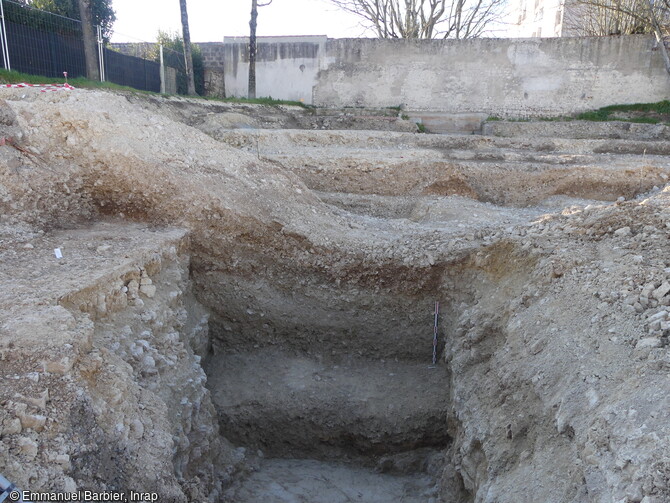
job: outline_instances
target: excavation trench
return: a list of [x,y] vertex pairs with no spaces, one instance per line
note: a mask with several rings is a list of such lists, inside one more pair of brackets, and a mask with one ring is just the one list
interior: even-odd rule
[[[306,318],[294,318],[294,312],[275,317],[267,314],[267,301],[257,298],[254,307],[240,306],[240,314],[215,315],[210,322],[213,352],[203,363],[222,434],[235,445],[243,447],[255,471],[229,491],[230,501],[427,501],[438,496],[437,484],[444,464],[444,453],[451,443],[448,421],[449,376],[439,348],[437,352],[438,365],[432,366],[433,300],[410,295],[377,294],[332,286],[307,305],[298,301]],[[371,305],[358,304],[363,297],[378,299]],[[314,287],[315,280],[303,277]],[[439,347],[445,347],[442,335]]]
[[[229,130],[208,125],[206,134],[123,97],[101,93],[47,94],[7,90],[4,134],[21,140],[22,149],[0,148],[0,206],[2,277],[0,332],[0,473],[22,488],[156,491],[165,501],[310,502],[383,501],[473,503],[583,503],[596,496],[626,503],[668,501],[667,385],[670,284],[667,142],[422,135],[382,132]],[[432,366],[433,302],[442,305],[436,367]]]
[[[554,420],[529,377],[497,375],[507,355],[542,350],[546,342],[510,328],[516,313],[540,301],[552,281],[566,272],[553,264],[551,245],[543,250],[536,243],[545,231],[543,221],[557,230],[558,220],[589,205],[607,206],[620,196],[633,197],[666,180],[667,165],[657,159],[601,159],[592,153],[601,146],[584,143],[583,154],[572,157],[553,152],[558,147],[530,146],[537,152],[550,149],[551,155],[513,152],[516,145],[500,145],[510,151],[476,153],[482,142],[486,150],[498,140],[438,139],[427,153],[390,150],[384,158],[319,144],[315,149],[296,134],[287,143],[280,142],[281,134],[263,137],[262,142],[278,141],[264,156],[293,171],[312,191],[310,194],[351,229],[345,241],[366,243],[360,250],[337,242],[318,241],[272,221],[267,232],[248,232],[230,250],[215,257],[209,250],[196,250],[191,268],[200,300],[215,311],[210,321],[212,353],[203,361],[222,434],[237,446],[243,447],[253,470],[227,490],[230,501],[481,501],[481,486],[495,483],[493,475],[521,463],[542,435],[551,437]],[[442,304],[436,367],[432,365],[433,302]],[[569,441],[570,430],[548,445],[565,455],[576,455]],[[237,141],[240,132],[231,132],[223,141]],[[377,245],[366,242],[373,227]],[[445,150],[438,142],[456,142]],[[560,484],[580,484],[570,478]]]
[[[291,290],[280,309],[272,307],[268,291],[277,294],[278,286],[246,290],[245,303],[235,303],[232,289],[225,309],[219,309],[210,321],[212,351],[203,363],[223,436],[243,449],[254,470],[228,490],[229,501],[428,501],[458,493],[466,501],[471,497],[459,474],[446,494],[444,488],[448,453],[461,428],[452,408],[451,371],[445,360],[446,339],[453,338],[466,307],[481,304],[494,313],[516,296],[536,262],[510,243],[489,247],[485,260],[476,246],[449,264],[417,269],[397,267],[392,271],[368,271],[361,276],[378,278],[336,287],[318,274],[303,274],[281,288]],[[498,326],[504,321],[492,313],[480,321],[480,360],[485,360],[503,339]],[[436,365],[432,365],[433,313],[435,300],[442,302]],[[248,283],[232,276],[227,279],[239,287]],[[202,279],[196,278],[195,284],[205,287]]]

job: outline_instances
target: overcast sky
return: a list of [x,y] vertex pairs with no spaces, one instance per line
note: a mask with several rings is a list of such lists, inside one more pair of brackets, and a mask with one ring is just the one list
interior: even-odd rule
[[[334,7],[325,0],[273,0],[272,4],[259,9],[257,35],[262,36],[293,35],[326,35],[332,38],[371,36],[370,32],[366,34],[357,17]],[[179,0],[112,0],[117,19],[114,25],[113,42],[141,41],[154,41],[159,30],[181,32]],[[224,36],[248,36],[251,0],[187,0],[192,42],[222,41]]]

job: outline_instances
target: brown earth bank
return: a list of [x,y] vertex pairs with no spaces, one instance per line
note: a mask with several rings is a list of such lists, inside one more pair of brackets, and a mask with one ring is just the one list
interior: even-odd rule
[[[37,491],[90,490],[155,491],[167,501],[306,501],[583,502],[662,503],[670,499],[667,421],[670,318],[670,164],[666,140],[524,137],[443,136],[384,131],[238,129],[263,123],[268,111],[261,107],[232,111],[187,100],[179,107],[167,100],[100,92],[42,93],[32,90],[3,90],[0,118],[4,146],[0,146],[0,276],[0,473],[22,488]],[[434,302],[441,302],[435,367],[432,363]]]

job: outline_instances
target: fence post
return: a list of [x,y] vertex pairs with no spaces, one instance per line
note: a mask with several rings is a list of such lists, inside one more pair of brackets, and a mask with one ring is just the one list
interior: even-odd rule
[[11,70],[6,30],[5,18],[4,9],[4,0],[0,0],[0,13],[2,20],[2,31],[0,39],[0,45],[2,46],[3,62],[6,70]]
[[165,72],[164,59],[163,49],[163,45],[161,42],[160,47],[160,93],[162,94],[166,94]]
[[102,30],[100,25],[97,25],[97,37],[99,58],[100,76],[101,82],[105,82],[106,78],[105,74],[104,51],[104,43],[102,35]]

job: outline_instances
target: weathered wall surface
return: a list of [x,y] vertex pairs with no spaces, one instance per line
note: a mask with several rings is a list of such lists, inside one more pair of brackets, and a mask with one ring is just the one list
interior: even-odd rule
[[[553,115],[581,111],[616,103],[659,101],[670,97],[670,82],[652,37],[644,36],[583,38],[439,40],[421,41],[364,39],[326,39],[322,37],[292,37],[260,38],[257,68],[257,95],[296,100],[327,107],[357,106],[372,107],[402,106],[407,110],[452,113],[480,113],[507,116]],[[248,61],[246,38],[227,38],[217,51],[222,54],[227,94],[231,96],[245,96],[247,91]]]
[[[257,75],[256,96],[277,98],[312,103],[312,90],[318,74],[327,41],[326,36],[305,36],[301,37],[258,37],[256,68]],[[248,37],[226,37],[222,47],[226,94],[230,96],[246,97],[248,93],[248,72],[249,68]]]
[[203,58],[205,89],[206,95],[220,97],[222,98],[226,96],[226,91],[224,77],[224,59],[222,43],[218,42],[197,43]]
[[654,39],[644,36],[624,37],[563,38],[545,39],[478,39],[462,41],[418,41],[351,39],[329,40],[327,47],[328,67],[320,73],[314,91],[314,103],[323,106],[359,105],[364,106],[386,106],[401,105],[410,110],[438,110],[448,112],[484,112],[503,115],[524,115],[568,113],[618,103],[659,101],[670,96],[670,82],[664,70],[661,55],[653,49]]

